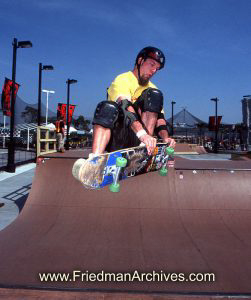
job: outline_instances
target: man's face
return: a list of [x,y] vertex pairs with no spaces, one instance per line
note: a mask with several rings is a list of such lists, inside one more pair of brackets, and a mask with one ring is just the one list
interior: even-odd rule
[[144,62],[142,59],[139,61],[140,65],[140,73],[139,84],[145,86],[143,85],[147,85],[150,79],[160,68],[160,63],[159,63],[153,59],[149,58],[147,58]]

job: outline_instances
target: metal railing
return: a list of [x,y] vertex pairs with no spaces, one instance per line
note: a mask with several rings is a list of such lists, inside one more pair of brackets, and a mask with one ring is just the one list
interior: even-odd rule
[[[21,165],[30,162],[35,161],[36,155],[35,151],[29,151],[22,149],[15,149],[15,164],[17,165]],[[8,149],[6,148],[4,149],[0,149],[0,170],[4,170],[7,165],[8,159]]]

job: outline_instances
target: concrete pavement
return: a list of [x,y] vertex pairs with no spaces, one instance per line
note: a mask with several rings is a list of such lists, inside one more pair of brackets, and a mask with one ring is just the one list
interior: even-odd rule
[[27,198],[30,191],[31,186],[36,164],[35,163],[31,163],[26,165],[22,166],[16,168],[16,172],[14,173],[0,172],[0,203],[5,204],[0,207],[0,230],[1,230],[13,222],[18,215],[22,208]]

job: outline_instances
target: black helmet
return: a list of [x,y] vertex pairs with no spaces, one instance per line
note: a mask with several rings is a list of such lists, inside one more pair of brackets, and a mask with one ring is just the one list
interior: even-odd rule
[[160,68],[161,70],[164,66],[165,62],[165,57],[162,51],[157,48],[149,46],[142,49],[138,54],[136,60],[136,64],[138,67],[138,60],[141,56],[145,61],[147,58],[151,58],[153,59],[159,63],[160,63]]

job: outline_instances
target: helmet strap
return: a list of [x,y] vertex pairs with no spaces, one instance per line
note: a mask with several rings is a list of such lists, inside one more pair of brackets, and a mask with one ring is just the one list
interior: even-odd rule
[[140,66],[141,65],[137,64],[138,74],[138,82],[140,78]]
[[140,65],[137,60],[138,77],[138,80],[140,80],[140,67],[142,63],[143,62],[147,59],[142,57],[141,57],[142,59]]

